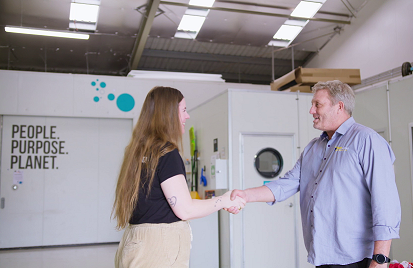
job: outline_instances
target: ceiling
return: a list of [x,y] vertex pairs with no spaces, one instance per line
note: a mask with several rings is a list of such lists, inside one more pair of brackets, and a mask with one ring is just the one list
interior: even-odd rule
[[0,69],[51,72],[126,76],[130,70],[150,70],[220,74],[228,82],[266,84],[299,66],[303,66],[337,34],[351,26],[351,21],[357,18],[357,14],[369,0],[327,0],[320,10],[291,44],[289,48],[267,46],[275,33],[286,20],[300,0],[254,0],[216,0],[195,40],[174,38],[178,25],[188,6],[189,0],[171,0],[167,1],[153,0],[101,0],[100,10],[96,32],[92,33],[89,40],[82,40],[28,35],[5,32],[4,26],[17,26],[55,30],[69,31],[69,13],[71,0],[0,0]]

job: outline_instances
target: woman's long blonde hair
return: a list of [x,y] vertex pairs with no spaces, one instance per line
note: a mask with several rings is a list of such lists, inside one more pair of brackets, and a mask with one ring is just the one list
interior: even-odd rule
[[[182,135],[181,124],[179,116],[179,103],[183,100],[183,95],[179,90],[168,87],[154,87],[147,95],[145,100],[137,123],[135,127],[130,141],[125,150],[124,157],[117,183],[116,192],[112,213],[117,220],[117,228],[122,229],[126,227],[138,202],[139,189],[145,185],[149,185],[149,190],[152,183],[160,157],[177,148],[182,148]],[[145,177],[141,177],[142,173],[147,175],[149,181],[145,180]]]

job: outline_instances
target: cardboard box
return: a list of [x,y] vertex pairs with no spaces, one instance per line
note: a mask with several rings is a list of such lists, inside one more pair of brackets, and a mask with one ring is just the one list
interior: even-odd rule
[[292,82],[301,86],[305,85],[312,86],[320,81],[324,82],[334,80],[339,80],[351,86],[356,85],[361,83],[360,69],[332,69],[310,68],[306,68],[298,67],[298,68],[275,80],[271,84],[271,90],[280,90],[280,88]]
[[283,76],[271,82],[271,90],[273,91],[277,91],[283,86],[291,82],[295,81],[296,76],[295,73],[297,69],[295,69]]
[[361,83],[360,70],[358,69],[330,69],[308,68],[302,68],[300,67],[296,69],[296,82],[304,84],[315,84],[321,81],[323,82],[328,81],[335,80],[339,80],[344,83],[346,83],[351,86],[356,85]]
[[288,92],[295,92],[299,91],[301,92],[312,93],[312,85],[307,85],[300,84],[293,86],[283,91]]

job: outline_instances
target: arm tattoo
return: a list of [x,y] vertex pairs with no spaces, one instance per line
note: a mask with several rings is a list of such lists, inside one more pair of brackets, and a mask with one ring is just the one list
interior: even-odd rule
[[177,199],[175,196],[170,197],[172,198],[167,198],[168,201],[171,207],[174,207],[176,205]]
[[218,200],[215,201],[215,203],[214,207],[216,207],[219,202],[222,202],[222,198],[220,197],[216,199]]

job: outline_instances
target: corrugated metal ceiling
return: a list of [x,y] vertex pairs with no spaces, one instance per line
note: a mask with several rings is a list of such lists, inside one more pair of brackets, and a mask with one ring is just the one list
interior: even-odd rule
[[[337,33],[344,27],[352,27],[347,24],[367,2],[366,0],[327,0],[314,21],[310,21],[292,44],[295,50],[266,46],[283,22],[299,0],[259,0],[254,3],[243,1],[216,0],[196,40],[173,38],[179,23],[187,7],[175,5],[165,1],[125,0],[101,0],[97,31],[92,33],[89,40],[74,40],[6,33],[3,26],[10,25],[68,31],[70,0],[1,0],[0,6],[0,69],[116,75],[126,75],[134,65],[138,69],[222,74],[225,81],[267,84],[271,82],[273,69],[275,79],[292,70],[292,57],[294,57],[294,67],[302,66]],[[149,13],[145,14],[147,7],[149,11],[151,5],[155,5],[159,14],[150,21]],[[180,0],[172,2],[187,5],[190,0]],[[148,36],[141,35],[143,30],[148,30]],[[274,69],[272,65],[272,54],[274,50]],[[224,8],[231,11],[217,10]],[[334,21],[322,21],[326,19]]]

